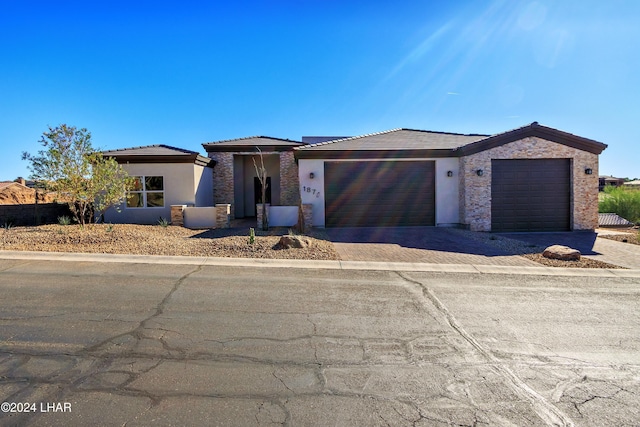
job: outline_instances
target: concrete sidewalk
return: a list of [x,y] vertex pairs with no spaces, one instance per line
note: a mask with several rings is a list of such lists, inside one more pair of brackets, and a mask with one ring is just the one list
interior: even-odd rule
[[[381,271],[447,272],[456,273],[533,275],[564,276],[640,278],[640,269],[593,269],[517,266],[458,264],[444,264],[401,262],[334,261],[234,258],[197,257],[97,254],[45,252],[11,251],[0,251],[0,260],[37,261],[66,261],[96,263],[153,264],[176,265],[233,266],[275,268],[315,269]],[[0,272],[5,270],[0,266]]]

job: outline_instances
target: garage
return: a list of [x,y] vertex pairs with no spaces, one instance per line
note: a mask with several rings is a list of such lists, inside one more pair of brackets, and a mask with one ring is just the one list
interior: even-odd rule
[[435,226],[435,161],[344,161],[344,162],[324,162],[326,227],[423,226]]
[[495,159],[491,161],[492,176],[491,181],[491,231],[497,232],[566,231],[571,229],[570,219],[571,211],[571,176],[570,159],[511,159],[507,160]]

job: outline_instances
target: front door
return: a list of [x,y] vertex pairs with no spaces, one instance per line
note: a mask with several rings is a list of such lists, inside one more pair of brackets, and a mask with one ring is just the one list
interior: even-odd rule
[[[255,205],[262,203],[262,187],[260,181],[258,177],[254,177],[254,199]],[[266,199],[265,203],[270,204],[271,202],[271,177],[267,177]]]

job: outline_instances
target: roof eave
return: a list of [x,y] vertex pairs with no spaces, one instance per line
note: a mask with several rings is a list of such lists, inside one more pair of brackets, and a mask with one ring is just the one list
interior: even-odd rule
[[207,145],[203,144],[204,149],[209,153],[220,152],[249,153],[257,153],[256,146],[263,152],[281,152],[292,151],[294,148],[304,144],[296,145],[232,145],[222,144],[218,145],[214,144]]
[[150,164],[173,163],[192,163],[199,166],[208,167],[212,167],[216,164],[214,160],[200,155],[196,153],[192,154],[184,155],[106,155],[105,153],[104,157],[112,157],[120,164]]
[[294,155],[296,160],[301,159],[338,159],[342,160],[371,159],[389,159],[412,158],[435,158],[460,157],[459,149],[391,149],[369,150],[325,150],[315,149],[313,150],[295,150]]
[[461,154],[464,156],[475,154],[490,149],[494,148],[528,137],[537,137],[591,153],[596,154],[601,154],[608,146],[600,142],[581,137],[552,128],[540,125],[536,121],[530,125],[490,137],[461,147]]

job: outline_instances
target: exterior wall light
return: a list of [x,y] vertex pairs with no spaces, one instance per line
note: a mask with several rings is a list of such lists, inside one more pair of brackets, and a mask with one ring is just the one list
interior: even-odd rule
[[590,175],[594,172],[593,171],[591,168],[586,168],[585,170],[585,174]]
[[453,171],[447,171],[447,175],[448,177],[452,177],[453,175]]
[[479,176],[483,176],[483,171],[482,169],[478,169],[476,172],[477,175]]
[[310,179],[314,179],[315,175],[312,171],[309,175],[309,177]]

